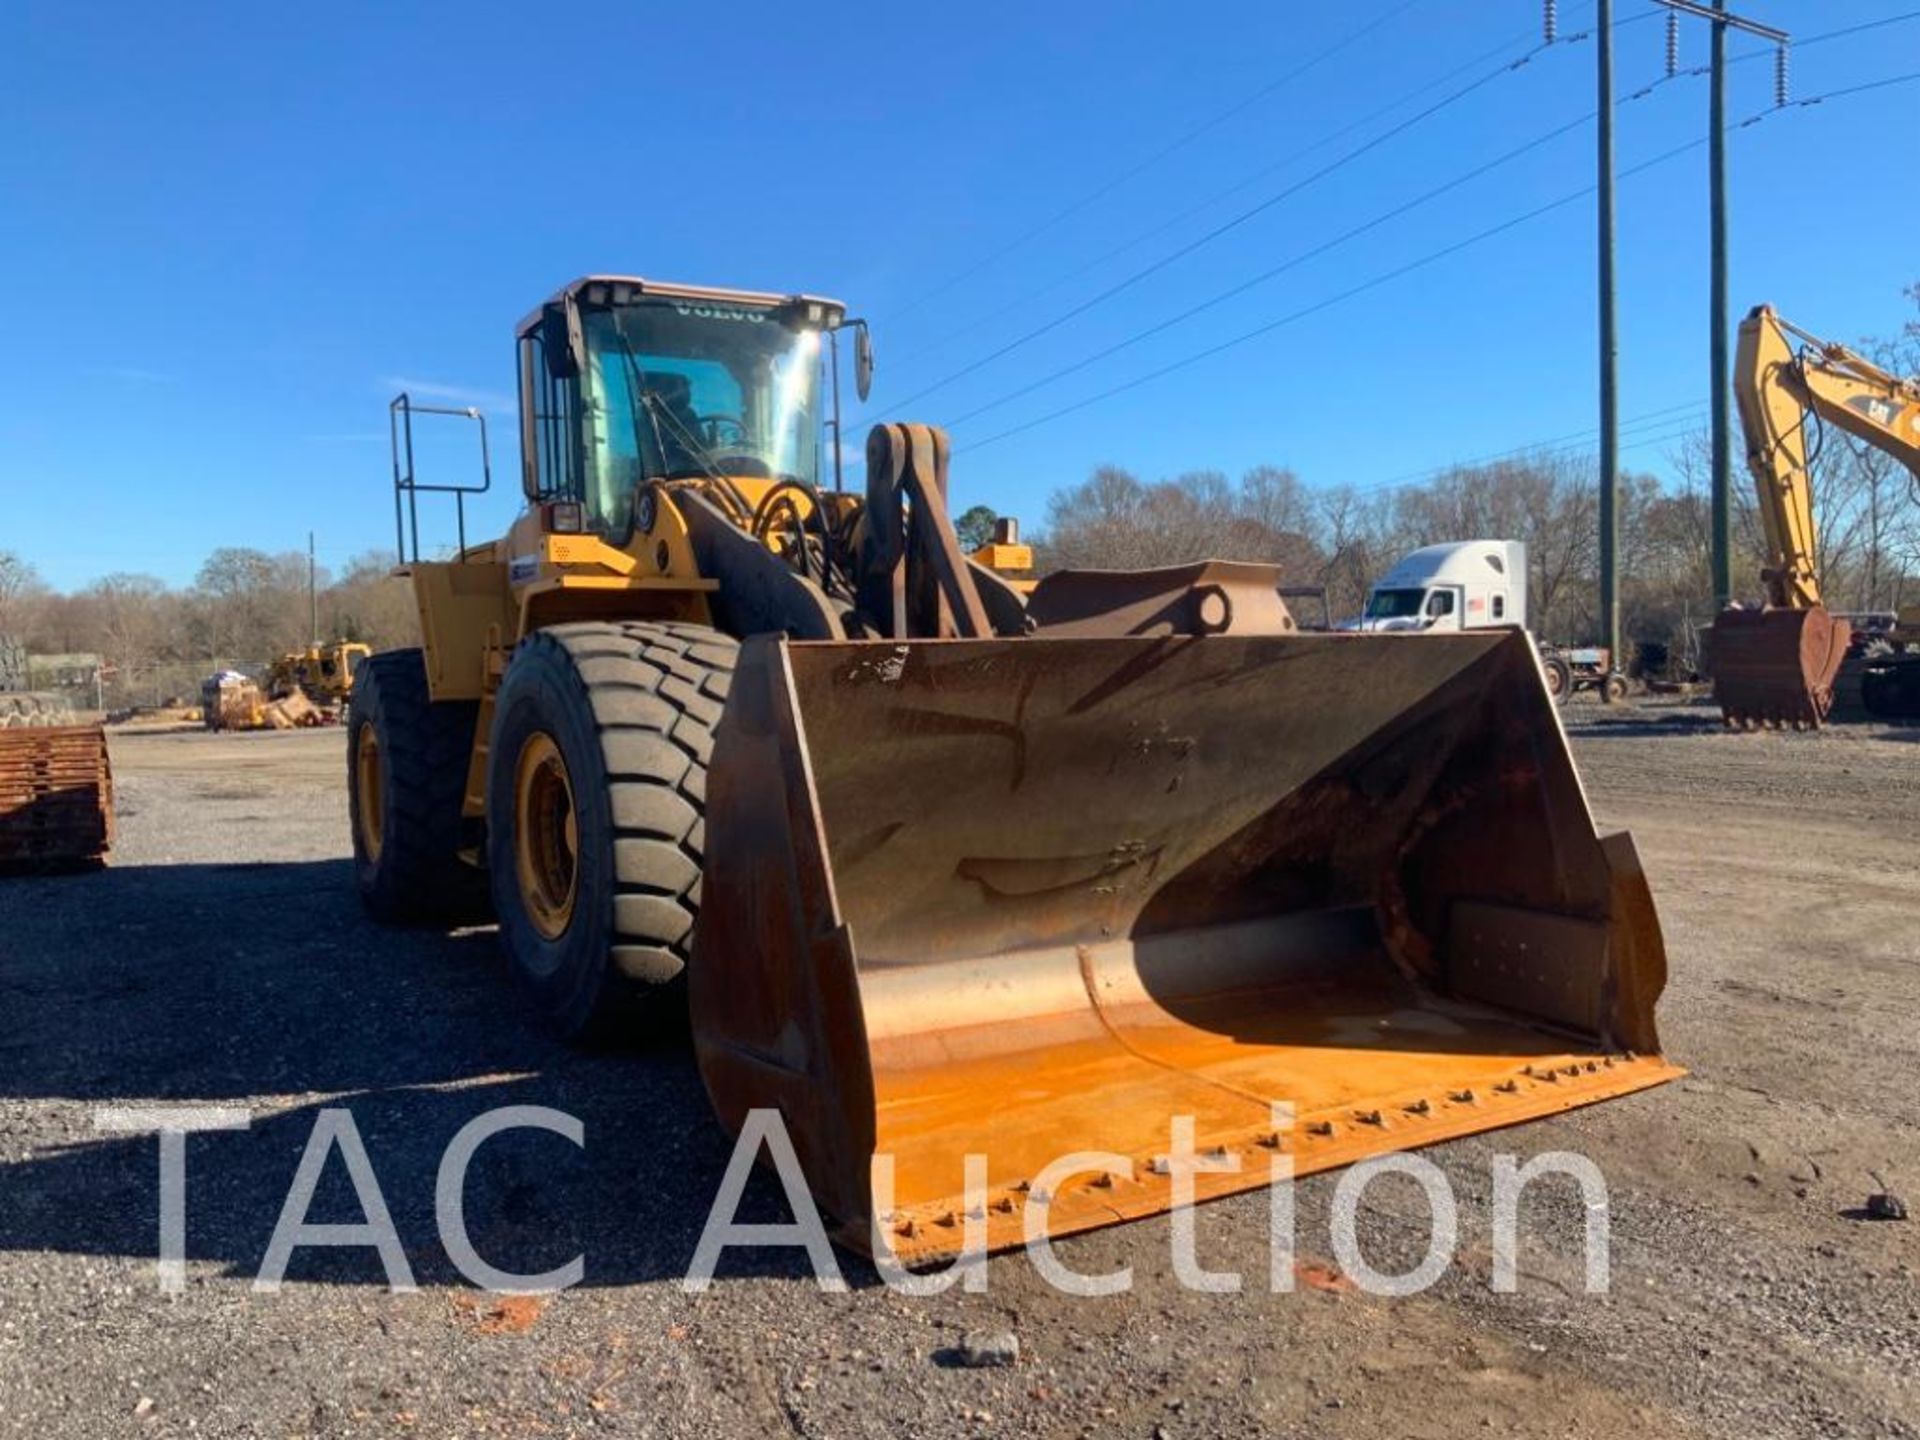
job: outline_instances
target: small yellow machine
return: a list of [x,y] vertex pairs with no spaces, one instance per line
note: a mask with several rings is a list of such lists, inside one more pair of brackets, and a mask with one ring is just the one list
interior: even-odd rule
[[359,642],[337,641],[282,655],[268,669],[266,676],[257,682],[230,672],[207,679],[202,686],[202,717],[208,730],[287,730],[332,724],[349,698],[360,666],[372,654],[370,646]]
[[270,667],[265,686],[269,698],[281,698],[299,689],[309,700],[322,705],[344,705],[351,693],[354,678],[360,666],[372,653],[370,646],[359,642],[337,640],[324,645],[311,645],[303,651],[289,653],[281,657]]
[[[837,340],[851,329],[860,395],[873,368],[866,329],[833,300],[598,276],[566,286],[518,327],[523,512],[503,538],[422,560],[411,428],[426,407],[394,403],[397,525],[426,643],[366,660],[352,691],[348,774],[357,884],[367,908],[388,922],[448,923],[490,906],[534,1009],[565,1034],[618,1033],[685,983],[700,1071],[723,1123],[777,1109],[818,1201],[847,1243],[919,1261],[959,1251],[977,1225],[990,1249],[1021,1242],[1032,1206],[1052,1234],[1152,1213],[1174,1201],[1167,1156],[1183,1116],[1215,1162],[1201,1195],[1261,1185],[1282,1152],[1300,1173],[1595,1102],[1671,1078],[1653,1023],[1666,963],[1649,890],[1627,836],[1597,834],[1531,643],[1518,629],[1426,637],[1300,633],[1270,567],[1205,561],[1161,571],[1007,578],[1032,563],[1008,533],[981,561],[962,554],[949,518],[946,437],[924,425],[875,426],[857,492],[836,484]],[[1105,1151],[1123,1173],[1061,1173],[1058,1160]]]
[[[1755,308],[1740,325],[1734,386],[1768,554],[1761,576],[1767,599],[1762,609],[1726,609],[1715,620],[1709,643],[1716,698],[1729,726],[1818,726],[1832,707],[1835,678],[1850,648],[1849,622],[1828,612],[1817,579],[1814,503],[1809,470],[1810,441],[1828,424],[1890,455],[1920,478],[1920,380],[1895,376],[1844,346],[1814,337],[1763,305]],[[1920,714],[1920,655],[1907,649],[1919,616],[1903,615],[1897,646],[1868,666],[1861,690],[1870,710],[1889,715]]]

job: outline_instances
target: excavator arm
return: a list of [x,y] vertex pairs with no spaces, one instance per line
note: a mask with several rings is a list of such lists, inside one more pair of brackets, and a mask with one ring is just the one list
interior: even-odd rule
[[1840,344],[1824,341],[1782,319],[1770,306],[1758,306],[1741,325],[1737,358],[1736,392],[1769,558],[1765,578],[1770,604],[1803,609],[1822,604],[1815,567],[1816,533],[1809,476],[1808,416],[1818,424],[1830,424],[1889,454],[1920,476],[1920,381],[1896,376]]
[[1920,476],[1920,382],[1896,376],[1843,346],[1820,339],[1782,319],[1770,306],[1759,306],[1740,325],[1734,385],[1766,548],[1766,605],[1758,610],[1731,608],[1716,619],[1711,641],[1716,695],[1728,725],[1819,725],[1831,710],[1834,679],[1852,638],[1849,626],[1826,611],[1818,582],[1816,528],[1809,468],[1821,427],[1830,424],[1893,456]]

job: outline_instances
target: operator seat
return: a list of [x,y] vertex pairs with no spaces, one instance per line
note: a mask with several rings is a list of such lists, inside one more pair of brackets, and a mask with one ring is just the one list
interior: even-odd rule
[[691,381],[687,376],[672,371],[656,371],[641,373],[641,386],[654,397],[652,408],[656,415],[660,440],[664,446],[663,466],[669,473],[699,467],[698,454],[688,442],[704,443],[698,415],[692,404]]

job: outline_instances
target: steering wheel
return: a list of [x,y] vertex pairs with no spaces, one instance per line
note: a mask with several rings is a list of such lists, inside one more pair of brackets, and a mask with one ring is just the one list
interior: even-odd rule
[[730,431],[731,442],[744,448],[748,442],[748,431],[741,417],[723,413],[698,416],[698,423],[704,444],[710,449],[718,448],[726,437],[722,433]]

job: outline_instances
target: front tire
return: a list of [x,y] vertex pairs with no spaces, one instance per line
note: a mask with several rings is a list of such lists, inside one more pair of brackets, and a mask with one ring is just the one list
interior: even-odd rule
[[487,784],[488,870],[504,948],[546,1019],[565,1037],[612,1036],[677,999],[691,944],[703,860],[705,773],[736,657],[736,642],[705,626],[663,622],[595,622],[558,625],[527,636],[513,656],[496,699]]

